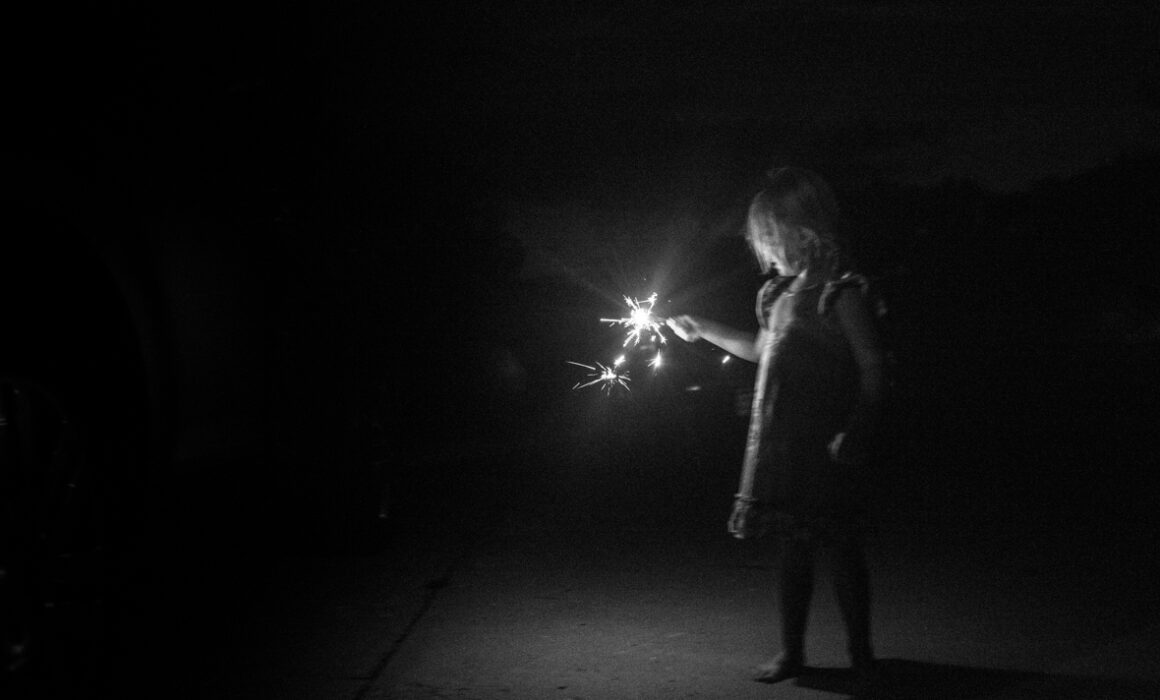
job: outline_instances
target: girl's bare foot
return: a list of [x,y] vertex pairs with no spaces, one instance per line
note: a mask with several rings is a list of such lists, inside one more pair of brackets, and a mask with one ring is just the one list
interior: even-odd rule
[[787,655],[783,653],[771,660],[757,667],[757,673],[755,680],[765,683],[776,683],[799,676],[803,673],[804,665],[802,659]]

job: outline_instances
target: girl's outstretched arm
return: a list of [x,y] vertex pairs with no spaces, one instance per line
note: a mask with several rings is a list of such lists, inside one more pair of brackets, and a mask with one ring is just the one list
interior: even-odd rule
[[742,359],[756,363],[759,359],[762,337],[758,335],[744,331],[707,319],[686,315],[678,315],[668,319],[667,324],[679,337],[688,342],[703,339]]

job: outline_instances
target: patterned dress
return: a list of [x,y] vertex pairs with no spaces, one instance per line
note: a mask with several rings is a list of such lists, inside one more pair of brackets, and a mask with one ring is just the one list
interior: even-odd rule
[[865,277],[848,275],[841,278],[792,290],[793,277],[779,277],[765,284],[758,294],[757,310],[767,343],[761,348],[740,495],[753,497],[761,533],[770,528],[782,535],[829,540],[859,533],[865,529],[864,507],[859,494],[862,468],[841,464],[830,458],[828,446],[834,436],[846,428],[858,399],[859,377],[854,355],[833,308],[839,293],[859,293],[865,286]]

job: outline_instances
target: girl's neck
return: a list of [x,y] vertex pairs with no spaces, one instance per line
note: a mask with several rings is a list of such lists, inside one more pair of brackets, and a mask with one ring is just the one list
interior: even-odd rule
[[806,268],[794,274],[795,280],[792,286],[800,288],[813,283],[813,282],[817,277],[817,273],[813,272],[810,268]]
[[803,286],[810,285],[825,281],[834,276],[834,267],[832,263],[828,261],[823,261],[818,264],[811,267],[804,268],[796,273],[798,280]]
[[811,274],[808,269],[800,272],[796,275],[786,291],[787,295],[791,296],[797,293],[817,286],[816,278],[816,274]]

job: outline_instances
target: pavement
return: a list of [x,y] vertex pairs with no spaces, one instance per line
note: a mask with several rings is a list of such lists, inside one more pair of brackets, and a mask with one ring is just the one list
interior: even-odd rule
[[[195,667],[160,695],[221,699],[335,700],[713,698],[847,698],[843,628],[822,566],[807,637],[809,674],[774,687],[751,681],[752,668],[778,651],[772,543],[734,540],[724,531],[736,470],[732,426],[683,439],[642,437],[611,416],[593,418],[599,404],[579,402],[536,440],[498,445],[467,445],[421,464],[423,478],[449,487],[436,497],[399,503],[389,535],[370,551],[310,551],[269,558],[255,571],[247,605],[239,605]],[[879,532],[870,540],[875,646],[883,665],[884,698],[1160,698],[1160,616],[1153,576],[1154,531],[1134,525],[1129,517],[1054,518],[1051,509],[994,500],[984,507],[962,501],[882,507]]]
[[[241,633],[228,670],[204,697],[312,699],[541,698],[844,698],[850,687],[842,676],[844,637],[832,595],[824,584],[818,589],[807,642],[810,666],[820,669],[795,683],[768,686],[750,681],[751,668],[777,651],[777,627],[768,549],[731,541],[723,534],[573,518],[565,522],[542,515],[504,524],[448,558],[413,558],[402,575],[393,556],[287,562],[278,596],[270,596]],[[1061,552],[1020,546],[962,549],[943,544],[909,542],[898,532],[871,547],[876,645],[897,698],[1153,698],[1160,689],[1159,628],[1147,581],[1122,580],[1113,588],[1105,573],[1061,557]]]

